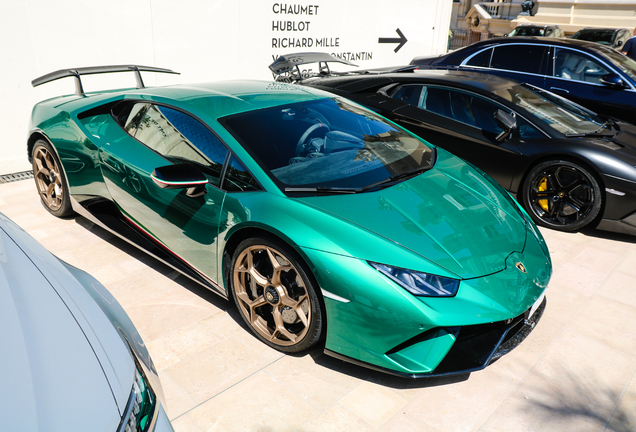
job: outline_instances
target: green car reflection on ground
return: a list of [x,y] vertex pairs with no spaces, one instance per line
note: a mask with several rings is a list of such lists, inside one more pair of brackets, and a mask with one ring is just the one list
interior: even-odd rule
[[[552,270],[548,250],[538,230],[517,203],[489,177],[452,154],[435,147],[368,110],[325,92],[286,84],[247,81],[132,89],[60,97],[39,103],[34,107],[28,149],[34,167],[35,181],[45,207],[57,217],[79,213],[143,249],[225,298],[233,299],[250,330],[265,343],[284,352],[298,352],[322,342],[328,354],[387,372],[410,377],[460,373],[481,369],[519,344],[536,325],[546,305],[545,292]],[[72,75],[60,70],[52,79]]]

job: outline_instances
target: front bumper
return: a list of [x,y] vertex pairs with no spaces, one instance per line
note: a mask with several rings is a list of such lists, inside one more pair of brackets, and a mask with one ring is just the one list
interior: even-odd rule
[[[517,347],[534,329],[540,320],[545,310],[547,299],[542,297],[542,302],[530,317],[532,308],[511,320],[497,322],[493,323],[442,329],[437,329],[433,332],[426,332],[434,335],[439,334],[452,334],[455,340],[452,347],[444,358],[431,373],[407,373],[381,367],[342,355],[333,351],[325,349],[325,354],[349,362],[386,373],[407,378],[418,378],[448,376],[469,373],[483,369]],[[429,338],[422,340],[417,340],[412,344],[406,343],[402,349],[389,354],[394,356],[405,351],[412,351],[415,345],[428,342]]]

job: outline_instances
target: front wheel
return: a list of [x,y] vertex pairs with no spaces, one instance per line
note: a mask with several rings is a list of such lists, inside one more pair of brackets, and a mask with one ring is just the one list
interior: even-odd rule
[[321,336],[323,328],[323,310],[312,280],[301,259],[293,249],[286,244],[273,238],[250,238],[241,242],[234,254],[231,265],[231,285],[232,295],[243,319],[258,338],[274,348],[284,352],[300,352],[317,343]]
[[534,167],[529,173],[523,185],[523,203],[530,216],[537,224],[562,231],[573,231],[581,229],[595,220],[601,209],[603,196],[595,176],[586,169],[572,162],[560,160],[542,162]]

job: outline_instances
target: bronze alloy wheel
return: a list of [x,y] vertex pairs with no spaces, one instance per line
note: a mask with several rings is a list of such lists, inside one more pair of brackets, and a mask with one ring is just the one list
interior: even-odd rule
[[310,281],[298,260],[283,245],[264,239],[248,239],[240,244],[233,259],[231,279],[233,296],[244,320],[261,340],[280,350],[287,352],[295,352],[303,350],[314,344],[319,338],[322,325],[321,308],[317,297]]
[[34,178],[37,190],[42,202],[47,210],[51,213],[57,216],[66,216],[72,213],[68,191],[63,173],[56,157],[48,143],[42,140],[38,140],[33,148],[32,161]]

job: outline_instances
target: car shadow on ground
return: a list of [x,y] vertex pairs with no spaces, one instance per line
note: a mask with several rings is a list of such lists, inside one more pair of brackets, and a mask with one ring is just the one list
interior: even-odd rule
[[580,232],[585,235],[591,237],[608,240],[615,241],[620,241],[620,242],[636,244],[636,235],[625,234],[623,233],[618,233],[609,231],[599,230],[595,228],[583,228]]
[[398,376],[370,369],[329,356],[323,352],[324,346],[324,342],[321,347],[313,350],[309,353],[313,359],[315,363],[321,366],[349,376],[372,383],[400,390],[432,387],[451,384],[465,381],[470,377],[470,373],[449,376],[420,378],[411,378]]
[[247,329],[238,315],[238,312],[231,301],[226,300],[219,295],[192,280],[158,259],[119,237],[87,219],[81,216],[73,216],[76,223],[133,258],[145,264],[154,270],[177,283],[189,291],[212,304],[214,306],[228,313],[243,327]]

